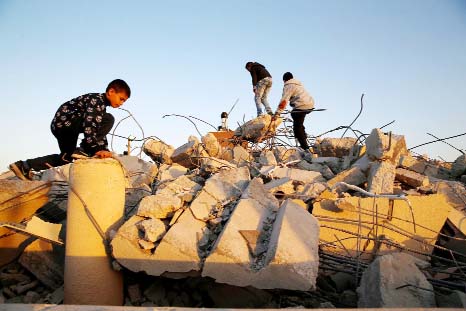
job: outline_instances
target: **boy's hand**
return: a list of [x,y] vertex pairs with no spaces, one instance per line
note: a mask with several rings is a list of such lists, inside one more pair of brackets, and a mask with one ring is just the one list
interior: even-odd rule
[[95,157],[102,159],[108,158],[112,158],[113,156],[112,152],[106,150],[103,150],[99,151],[95,153]]

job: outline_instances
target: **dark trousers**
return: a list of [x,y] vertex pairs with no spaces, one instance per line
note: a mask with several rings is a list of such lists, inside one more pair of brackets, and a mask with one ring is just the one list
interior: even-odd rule
[[[54,154],[26,160],[29,167],[36,171],[44,170],[53,167],[64,165],[72,162],[71,156],[76,148],[79,134],[83,132],[82,119],[74,119],[70,127],[64,127],[51,132],[57,140],[61,154]],[[110,131],[114,123],[114,117],[109,113],[105,113],[97,130],[97,141],[106,140],[106,136]],[[81,148],[90,155],[92,155],[96,152],[81,142]]]
[[309,146],[307,142],[307,136],[305,131],[304,122],[306,115],[311,111],[307,110],[303,110],[295,109],[291,111],[291,116],[293,120],[293,129],[295,137],[298,141],[302,149],[307,150],[309,149]]

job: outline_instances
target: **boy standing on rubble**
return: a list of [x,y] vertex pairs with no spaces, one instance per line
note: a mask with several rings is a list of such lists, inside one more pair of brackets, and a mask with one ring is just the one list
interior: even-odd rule
[[262,103],[264,106],[266,111],[269,115],[273,114],[272,110],[269,105],[267,97],[272,85],[272,78],[270,74],[267,70],[262,64],[255,62],[247,62],[245,67],[251,74],[253,87],[253,91],[255,95],[255,100],[257,111],[257,116],[263,115],[262,107]]
[[[114,123],[114,118],[111,114],[106,112],[106,106],[117,108],[122,105],[131,96],[131,91],[127,83],[119,78],[109,83],[105,93],[90,93],[80,96],[62,104],[55,114],[51,124],[51,131],[57,140],[60,150],[60,154],[53,154],[41,157],[20,161],[10,164],[9,168],[14,172],[16,176],[23,180],[32,180],[31,170],[38,171],[70,163],[73,159],[90,157],[105,158],[112,157],[112,153],[108,150],[108,145],[106,136],[110,131]],[[79,133],[84,133],[84,138],[81,142],[80,147],[76,149]]]
[[284,84],[282,97],[278,107],[272,119],[274,120],[282,113],[286,106],[288,101],[293,108],[291,112],[291,116],[293,120],[293,132],[301,147],[305,152],[309,152],[309,146],[307,142],[307,135],[305,131],[304,122],[306,116],[314,107],[314,100],[308,93],[299,80],[294,79],[292,73],[286,72],[283,76],[283,80]]

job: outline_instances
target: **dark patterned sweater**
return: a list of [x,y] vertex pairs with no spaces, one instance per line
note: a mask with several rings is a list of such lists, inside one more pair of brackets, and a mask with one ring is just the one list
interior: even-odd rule
[[77,129],[80,133],[84,133],[84,138],[81,145],[84,149],[91,150],[95,152],[108,149],[108,144],[106,138],[104,137],[99,140],[97,136],[97,132],[102,120],[103,116],[106,112],[106,106],[110,105],[105,93],[89,93],[73,99],[61,105],[57,111],[52,121],[51,126],[52,131],[56,133],[63,129],[70,128]]

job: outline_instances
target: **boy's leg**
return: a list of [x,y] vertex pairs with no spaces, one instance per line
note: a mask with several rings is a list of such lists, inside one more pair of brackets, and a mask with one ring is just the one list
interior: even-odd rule
[[268,95],[271,89],[272,85],[272,79],[270,78],[264,78],[264,90],[263,94],[261,98],[261,101],[263,104],[267,113],[270,115],[274,114],[273,113],[268,101]]
[[307,113],[305,112],[301,112],[298,110],[294,110],[291,112],[291,116],[293,120],[293,129],[295,137],[298,141],[300,145],[305,151],[310,149],[309,148],[307,141],[307,136],[305,132],[304,121]]
[[97,133],[96,137],[98,141],[105,141],[106,143],[106,136],[110,131],[112,128],[114,124],[115,120],[112,114],[108,113],[104,113],[100,126],[97,131]]
[[258,116],[262,115],[262,107],[261,100],[263,89],[259,88],[259,82],[256,86],[255,96],[254,98],[256,106],[257,113],[257,117]]

